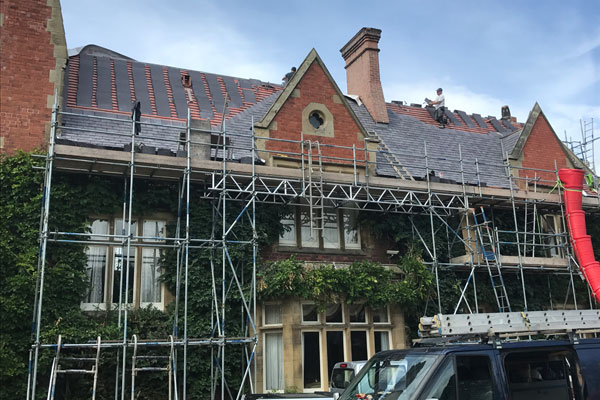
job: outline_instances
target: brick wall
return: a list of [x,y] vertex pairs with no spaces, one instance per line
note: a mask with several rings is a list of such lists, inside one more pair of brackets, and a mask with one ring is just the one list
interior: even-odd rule
[[[322,144],[327,144],[350,147],[354,144],[358,148],[363,148],[364,144],[360,128],[355,121],[346,106],[340,101],[336,90],[319,64],[315,61],[308,69],[296,87],[297,95],[289,97],[274,119],[277,129],[270,132],[270,138],[286,139],[300,141],[301,137],[303,117],[303,110],[311,103],[323,104],[331,113],[334,121],[334,137],[312,135],[304,136],[305,140],[318,141]],[[341,157],[348,159],[347,164],[353,158],[352,149],[322,147],[322,152],[325,162],[328,157]],[[299,143],[292,143],[269,141],[266,146],[268,150],[297,153],[301,151]],[[357,155],[357,159],[364,159],[364,153]]]
[[0,8],[0,38],[2,50],[0,61],[0,152],[10,154],[19,149],[28,151],[45,146],[50,128],[51,110],[54,99],[54,90],[62,94],[63,67],[67,58],[66,43],[59,0],[38,1],[32,0],[2,0]]
[[[555,171],[555,159],[558,168],[568,168],[567,158],[559,141],[553,132],[551,127],[543,114],[540,114],[533,126],[527,141],[523,149],[523,157],[522,166],[525,168],[531,168]],[[555,172],[544,172],[527,170],[521,170],[518,176],[534,178],[537,172],[537,177],[541,178],[544,182],[537,182],[540,184],[553,186],[556,181],[556,176]]]

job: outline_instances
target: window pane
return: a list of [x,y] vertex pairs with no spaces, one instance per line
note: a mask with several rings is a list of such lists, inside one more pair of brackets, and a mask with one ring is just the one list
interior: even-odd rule
[[305,322],[319,322],[317,309],[316,305],[312,304],[303,304],[302,307],[302,321]]
[[[122,219],[115,219],[115,223],[114,232],[115,235],[122,235],[126,236],[128,227],[127,222],[127,220],[124,227],[123,226],[123,224]],[[131,223],[131,235],[133,236],[137,236],[137,223],[134,219]],[[119,239],[115,239],[115,240],[120,241]],[[123,232],[123,228],[126,230],[124,231]]]
[[161,253],[159,249],[153,248],[144,248],[142,251],[141,287],[141,303],[160,303],[162,299],[161,292],[161,285],[160,278],[161,274],[159,262]]
[[382,308],[372,310],[373,320],[374,323],[389,323],[388,310],[387,306]]
[[[109,224],[107,220],[101,219],[96,219],[98,220],[94,220],[90,228],[92,234],[101,235],[105,235],[109,233]],[[92,235],[90,240],[107,240],[109,239],[105,236],[98,236]]]
[[323,242],[324,248],[340,248],[338,224],[337,212],[334,210],[327,210],[324,212],[323,227]]
[[86,272],[89,285],[88,292],[84,301],[86,303],[100,303],[104,302],[104,297],[105,289],[104,291],[105,280],[107,248],[106,246],[89,246],[86,251],[87,257]]
[[389,333],[386,331],[375,331],[374,333],[375,351],[377,353],[381,351],[389,350],[390,349],[389,340]]
[[366,331],[351,331],[351,345],[352,361],[359,361],[368,359],[367,345],[367,338]]
[[296,232],[295,225],[294,212],[291,212],[283,217],[281,220],[281,223],[283,227],[283,231],[280,235],[279,244],[284,245],[297,246],[296,237]]
[[305,389],[320,389],[321,387],[320,355],[319,336],[319,332],[303,332],[303,384]]
[[[457,358],[457,370],[459,399],[472,399],[493,400],[493,390],[489,364],[491,363],[488,356],[462,356]],[[563,393],[568,396],[569,393]]]
[[306,208],[301,211],[301,238],[303,247],[319,247],[318,233],[318,229],[311,229],[310,210]]
[[349,306],[350,322],[353,323],[366,323],[366,317],[365,308],[364,304],[351,304]]
[[456,400],[456,387],[454,367],[452,358],[447,358],[445,363],[439,371],[434,379],[433,383],[430,387],[421,397],[423,399],[427,399],[452,400]]
[[[105,280],[108,246],[99,246],[91,245],[86,250],[87,259],[86,270],[86,274],[88,278],[88,291],[84,300],[85,303],[101,303],[105,301]],[[107,236],[96,236],[93,234],[100,235],[105,235],[109,233],[109,224],[107,220],[98,219],[93,221],[90,227],[91,234],[91,240],[108,240]]]
[[[122,269],[126,262],[127,258],[127,248],[124,249],[121,247],[114,248],[113,263],[113,278],[112,303],[118,303],[121,284],[121,270],[123,274],[122,278],[123,282],[123,289],[127,281],[127,274],[129,274],[129,283],[127,296],[128,300],[128,303],[133,303],[133,290],[135,275],[134,276],[135,256],[135,249],[131,248],[130,253],[128,268],[122,271]],[[122,301],[125,302],[125,293],[123,293]]]
[[[153,220],[145,220],[143,223],[143,236],[146,237],[145,241],[161,241],[160,238],[165,238],[165,221]],[[133,225],[132,228],[133,231]]]
[[326,331],[327,348],[328,366],[327,370],[329,374],[333,369],[334,365],[338,362],[344,361],[344,335],[342,331]]
[[278,304],[268,304],[264,306],[265,314],[265,320],[264,324],[267,325],[282,324],[281,313],[281,306]]
[[283,390],[283,366],[282,333],[269,333],[265,334],[265,343],[264,347],[265,355],[265,366],[266,390],[270,391],[277,390]]
[[341,304],[331,304],[326,307],[326,322],[329,323],[343,323],[343,309]]
[[360,249],[360,237],[358,223],[358,210],[344,210],[343,218],[344,226],[344,237],[345,247],[349,249]]

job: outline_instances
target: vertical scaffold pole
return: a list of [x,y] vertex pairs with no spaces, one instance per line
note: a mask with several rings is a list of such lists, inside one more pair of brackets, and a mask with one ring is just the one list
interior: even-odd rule
[[189,269],[189,255],[190,233],[190,202],[191,148],[191,115],[190,110],[188,107],[186,133],[186,167],[185,176],[186,198],[186,212],[185,233],[184,256],[185,260],[184,295],[184,313],[183,362],[182,399],[186,400],[187,392],[187,361],[188,339],[188,303]]
[[59,108],[58,101],[58,94],[55,90],[55,98],[52,112],[48,154],[46,158],[46,164],[43,191],[42,200],[42,214],[40,230],[40,244],[38,253],[39,261],[39,272],[36,285],[39,289],[36,293],[37,304],[35,306],[36,315],[34,324],[35,328],[35,346],[32,375],[28,381],[28,389],[31,388],[31,400],[35,399],[35,395],[37,379],[37,373],[40,345],[40,334],[45,272],[48,235],[50,198],[54,155],[55,140]]
[[[257,293],[256,270],[257,266],[258,244],[258,238],[256,228],[256,169],[255,164],[257,155],[256,152],[256,139],[254,127],[254,119],[252,116],[252,140],[253,144],[252,149],[252,215],[253,255],[251,299],[253,303],[253,309],[254,331],[253,333],[255,341],[254,350],[258,342],[258,332],[256,331],[257,311]],[[253,367],[254,372],[253,376],[254,384],[251,389],[253,394],[257,384],[256,368],[257,369],[256,357],[252,357],[254,368]]]
[[222,198],[222,282],[221,305],[222,341],[220,349],[221,353],[220,365],[221,371],[221,399],[225,399],[225,346],[224,346],[226,334],[225,327],[226,286],[227,240],[226,211],[226,203],[227,159],[226,134],[225,119],[223,119],[222,127],[223,135],[223,149],[222,153],[223,161],[223,186],[221,194]]
[[433,212],[432,196],[430,183],[428,154],[427,149],[427,143],[428,142],[424,141],[424,155],[426,171],[426,176],[428,196],[427,201],[428,208],[430,221],[432,240],[433,266],[435,274],[436,282],[436,286],[438,305],[438,312],[442,314],[441,300],[440,293],[439,280],[438,265],[436,245]]
[[[124,175],[123,184],[123,194],[121,234],[125,237],[125,224],[127,204],[127,177],[128,176]],[[122,310],[123,278],[124,268],[121,268],[120,274],[119,287],[118,315],[118,328],[120,331],[122,324]],[[115,367],[115,390],[114,395],[115,400],[117,400],[119,395],[120,381],[119,383],[120,365],[119,361],[120,357],[120,349],[117,349],[117,353]]]
[[[121,267],[122,271],[126,268],[125,279],[125,297],[123,317],[123,341],[122,345],[123,349],[122,360],[121,400],[125,399],[126,360],[127,346],[128,315],[129,289],[129,267],[131,252],[131,225],[132,213],[133,191],[135,164],[135,143],[137,114],[140,110],[135,106],[132,115],[131,150],[129,170],[130,177],[129,182],[129,198],[128,209],[127,232],[127,237],[126,241],[127,245],[125,263],[123,263],[123,256],[121,253]],[[123,226],[125,221],[122,221]]]

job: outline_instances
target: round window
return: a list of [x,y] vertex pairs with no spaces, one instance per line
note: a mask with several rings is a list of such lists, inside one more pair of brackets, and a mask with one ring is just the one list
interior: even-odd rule
[[324,115],[319,111],[312,111],[309,116],[309,121],[312,126],[316,129],[319,129],[324,123]]

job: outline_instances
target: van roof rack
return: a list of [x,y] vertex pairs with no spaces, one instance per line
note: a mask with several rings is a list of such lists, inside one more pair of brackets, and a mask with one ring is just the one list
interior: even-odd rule
[[[570,310],[546,311],[488,313],[468,314],[437,314],[432,317],[421,317],[419,325],[419,338],[428,338],[455,337],[466,341],[469,336],[473,339],[478,337],[485,342],[490,341],[507,340],[540,335],[566,335],[573,336],[575,341],[579,334],[600,332],[600,310]],[[446,340],[444,344],[453,342]]]

